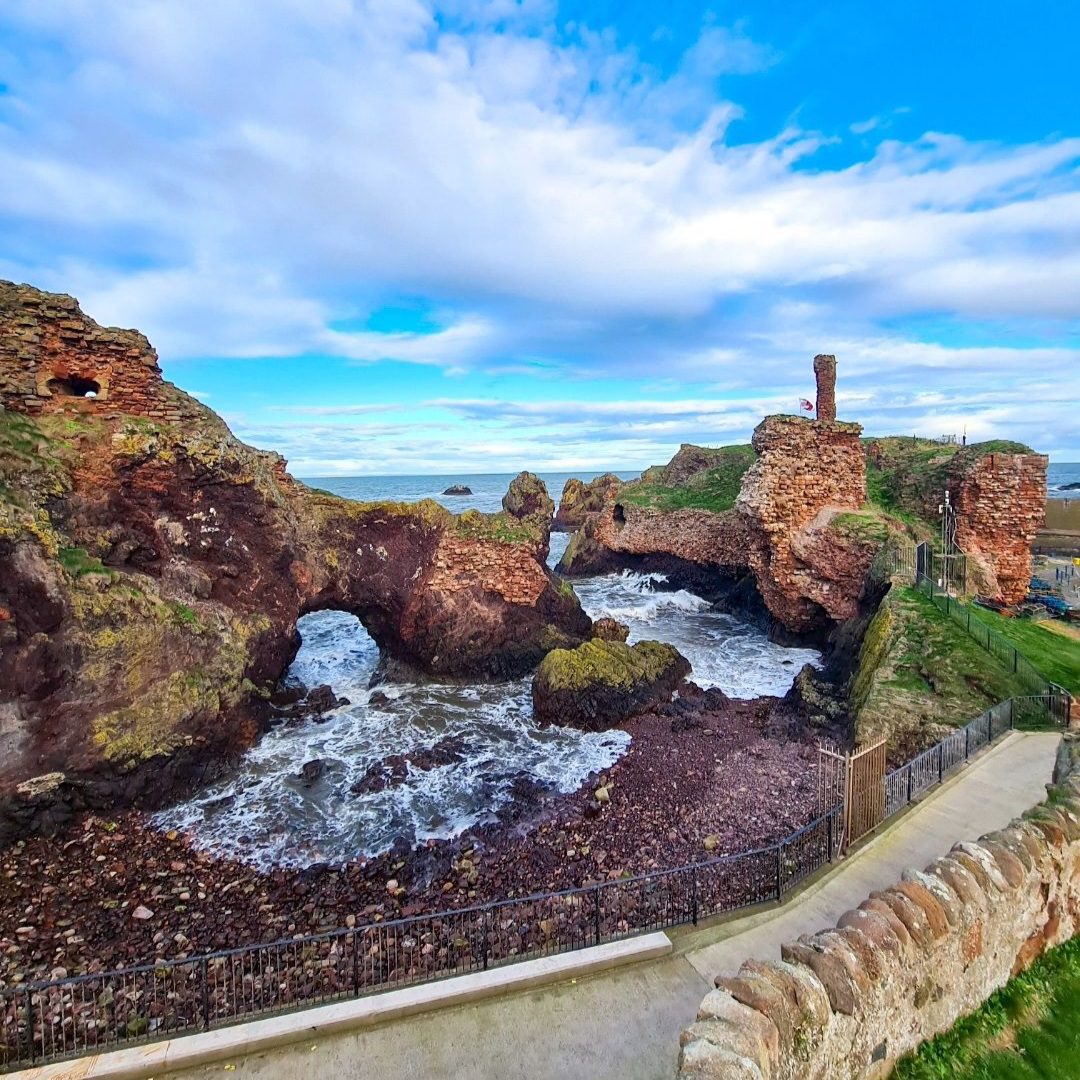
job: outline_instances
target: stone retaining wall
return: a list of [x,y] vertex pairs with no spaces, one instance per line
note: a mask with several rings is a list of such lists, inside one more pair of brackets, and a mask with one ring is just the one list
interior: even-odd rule
[[1046,950],[1080,932],[1080,736],[1065,736],[1049,799],[1009,826],[972,843],[962,843],[921,872],[907,871],[895,886],[872,895],[831,928],[782,947],[781,962],[745,961],[736,977],[721,977],[702,1003],[696,1023],[683,1032],[679,1080],[878,1080],[888,1075],[896,1059],[978,1007],[994,991]]

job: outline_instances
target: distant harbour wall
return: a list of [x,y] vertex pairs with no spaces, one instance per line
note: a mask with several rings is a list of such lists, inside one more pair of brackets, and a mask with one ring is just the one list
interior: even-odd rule
[[1059,498],[1050,498],[1046,500],[1046,521],[1033,543],[1034,553],[1080,556],[1080,490],[1075,497]]

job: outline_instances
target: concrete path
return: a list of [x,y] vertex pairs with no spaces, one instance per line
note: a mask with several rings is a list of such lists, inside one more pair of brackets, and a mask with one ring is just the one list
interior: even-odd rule
[[672,932],[675,956],[477,1004],[456,1007],[367,1030],[337,1035],[172,1075],[197,1080],[220,1078],[224,1068],[235,1076],[263,1080],[314,1080],[325,1077],[359,1080],[393,1077],[427,1080],[462,1077],[471,1080],[670,1080],[675,1074],[680,1029],[690,1023],[715,974],[733,972],[746,957],[778,958],[781,943],[829,925],[873,890],[890,885],[909,865],[920,868],[957,842],[999,828],[1044,796],[1059,736],[1012,734],[971,764],[822,879],[788,900],[785,906],[709,928]]

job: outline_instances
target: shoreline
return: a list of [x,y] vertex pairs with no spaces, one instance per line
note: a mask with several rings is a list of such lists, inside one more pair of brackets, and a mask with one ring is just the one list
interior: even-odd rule
[[[266,871],[195,848],[183,834],[152,829],[144,811],[125,811],[111,821],[100,814],[84,814],[60,837],[28,837],[0,853],[0,984],[58,978],[332,930],[594,884],[765,846],[809,822],[816,808],[815,744],[776,729],[778,698],[733,701],[705,691],[695,703],[680,702],[619,725],[633,736],[629,750],[614,766],[570,795],[535,795],[517,803],[501,822],[473,829],[452,840],[435,841],[340,865]],[[606,801],[595,798],[597,788],[606,788]]]

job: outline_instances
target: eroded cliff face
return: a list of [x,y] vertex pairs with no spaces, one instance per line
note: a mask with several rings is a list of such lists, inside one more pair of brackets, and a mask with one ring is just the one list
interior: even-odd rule
[[[665,490],[672,485],[686,485],[692,500],[732,508],[716,510],[697,505],[673,509],[634,504],[630,486],[609,496],[602,510],[590,517],[569,547],[559,569],[571,575],[594,573],[622,559],[668,557],[724,575],[733,585],[751,573],[768,613],[788,631],[803,632],[851,618],[858,610],[869,567],[880,545],[880,536],[841,527],[843,514],[859,511],[865,501],[865,463],[858,425],[810,421],[797,417],[775,416],[766,418],[755,431],[752,448],[729,448],[740,452],[728,466],[732,476],[716,475],[717,484],[711,490],[701,479],[716,474],[720,453],[684,446],[668,468],[648,471],[645,476],[664,486],[654,500],[670,505],[678,498]],[[724,489],[735,482],[730,500],[724,498]]]
[[82,314],[72,299],[0,283],[0,832],[54,824],[73,808],[125,801],[158,802],[176,789],[217,775],[257,737],[268,694],[296,651],[296,618],[317,608],[339,608],[357,614],[388,658],[438,677],[503,678],[524,674],[554,647],[574,647],[588,636],[590,622],[571,591],[555,582],[544,564],[552,505],[531,477],[515,481],[502,514],[454,516],[438,504],[356,503],[309,489],[289,476],[281,457],[247,447],[207,408],[162,380],[150,343],[135,332],[104,329]]

